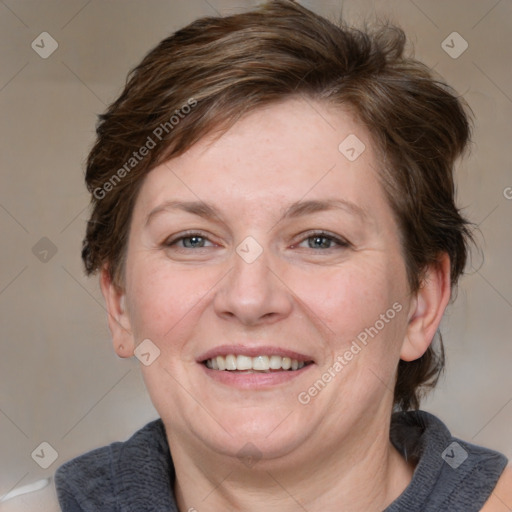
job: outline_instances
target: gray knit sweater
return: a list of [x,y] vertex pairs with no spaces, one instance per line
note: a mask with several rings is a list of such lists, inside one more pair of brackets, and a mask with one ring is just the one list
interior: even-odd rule
[[[150,423],[136,433],[127,442],[119,442],[91,451],[64,464],[57,471],[55,479],[60,504],[63,512],[178,512],[172,485],[175,474],[163,424],[160,419]],[[391,441],[404,457],[417,463],[412,481],[405,491],[383,512],[478,512],[491,493],[507,463],[507,458],[499,453],[453,438],[443,423],[431,414],[421,411],[393,414],[391,430]]]

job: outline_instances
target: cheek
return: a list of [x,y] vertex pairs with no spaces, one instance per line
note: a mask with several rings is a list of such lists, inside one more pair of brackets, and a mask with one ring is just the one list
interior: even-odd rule
[[356,337],[364,329],[373,325],[379,320],[381,314],[385,314],[395,302],[402,302],[404,294],[402,280],[399,272],[391,272],[389,262],[376,262],[369,259],[365,262],[359,262],[325,270],[308,279],[297,279],[298,293],[318,317],[330,328],[332,335],[343,343]]
[[[198,268],[192,268],[178,271],[159,261],[148,258],[133,262],[127,281],[127,293],[131,297],[132,309],[131,323],[136,342],[148,338],[157,343],[161,350],[177,349],[180,345],[179,340],[180,336],[187,327],[193,325],[194,312],[200,310],[204,301],[209,301],[209,294],[215,286],[220,277],[212,269]],[[173,341],[172,345],[169,340]]]

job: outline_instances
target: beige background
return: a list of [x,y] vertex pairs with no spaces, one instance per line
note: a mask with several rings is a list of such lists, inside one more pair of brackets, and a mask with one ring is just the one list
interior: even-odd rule
[[[127,73],[157,41],[199,16],[240,11],[258,2],[210,0],[171,1],[167,0],[5,0],[0,3],[0,131],[0,226],[2,237],[0,260],[0,495],[52,475],[59,464],[94,447],[124,439],[156,415],[142,383],[136,360],[118,360],[111,347],[105,312],[96,279],[88,280],[82,274],[80,250],[89,199],[83,184],[83,164],[94,135],[95,118],[120,91]],[[386,17],[404,27],[415,47],[417,56],[442,74],[469,102],[475,113],[476,125],[471,156],[458,168],[458,199],[471,219],[480,225],[483,255],[475,254],[470,272],[462,281],[457,300],[446,315],[443,326],[448,359],[448,373],[424,408],[441,416],[457,437],[497,449],[512,459],[512,274],[510,270],[512,241],[512,174],[509,154],[512,131],[512,0],[453,1],[401,0],[372,1],[300,1],[326,16],[336,15],[342,7],[346,19],[358,23],[365,18]],[[0,504],[0,510],[58,510],[52,485],[44,490]],[[44,440],[58,452],[58,459],[46,470],[39,468],[30,455]],[[31,42],[46,30],[58,43],[58,49],[45,60],[31,48]],[[440,45],[455,30],[470,46],[455,60]],[[44,263],[32,251],[42,237],[47,237],[58,251]]]

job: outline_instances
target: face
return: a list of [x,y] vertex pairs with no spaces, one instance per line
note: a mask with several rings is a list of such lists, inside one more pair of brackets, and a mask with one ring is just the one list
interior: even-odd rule
[[318,102],[292,99],[247,114],[218,139],[206,137],[182,155],[152,170],[143,184],[134,209],[127,253],[125,283],[127,320],[134,347],[148,338],[161,353],[149,366],[141,366],[148,391],[167,428],[169,439],[235,457],[248,441],[266,458],[282,457],[309,446],[318,455],[343,439],[353,438],[369,425],[386,420],[391,411],[395,372],[407,334],[412,305],[396,223],[377,177],[380,165],[369,134],[347,111]]

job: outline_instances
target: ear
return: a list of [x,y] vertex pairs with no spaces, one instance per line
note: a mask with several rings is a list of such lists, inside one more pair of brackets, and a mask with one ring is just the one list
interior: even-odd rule
[[101,268],[100,283],[101,290],[105,300],[108,314],[108,322],[113,341],[114,349],[118,356],[125,358],[133,356],[135,347],[129,317],[126,308],[125,292],[118,287],[112,280],[107,266],[106,265]]
[[421,286],[412,302],[412,307],[409,313],[409,321],[405,339],[401,351],[401,360],[410,361],[420,358],[426,351],[430,345],[438,328],[451,294],[450,271],[450,260],[448,254],[443,253],[439,261],[428,268]]

